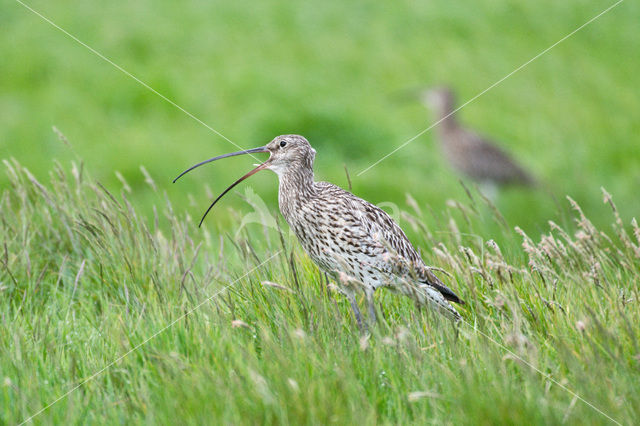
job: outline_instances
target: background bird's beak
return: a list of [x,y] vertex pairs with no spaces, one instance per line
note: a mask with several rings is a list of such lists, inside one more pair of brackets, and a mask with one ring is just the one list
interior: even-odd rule
[[421,99],[427,90],[425,87],[416,87],[412,88],[408,88],[400,90],[393,92],[388,95],[388,99],[392,102],[397,103],[413,103]]
[[[194,169],[205,164],[221,159],[239,155],[256,153],[269,152],[266,146],[230,153],[218,156],[199,163],[182,172],[179,176],[174,179],[174,183],[185,174]],[[201,226],[206,216],[212,208],[224,195],[241,182],[259,171],[268,167],[269,159],[240,178],[226,189],[213,201],[204,214],[199,224],[199,228]]]

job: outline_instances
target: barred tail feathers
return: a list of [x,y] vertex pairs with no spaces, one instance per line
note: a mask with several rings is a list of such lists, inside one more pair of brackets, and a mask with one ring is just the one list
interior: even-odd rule
[[460,315],[454,307],[449,302],[445,296],[436,288],[428,284],[421,283],[417,285],[413,285],[405,281],[404,285],[397,286],[395,289],[412,299],[419,305],[433,308],[440,313],[453,320],[457,321],[461,319]]
[[414,292],[414,300],[423,305],[430,305],[449,318],[457,321],[461,319],[460,315],[454,307],[449,302],[442,293],[430,285],[423,284],[418,287],[418,291]]

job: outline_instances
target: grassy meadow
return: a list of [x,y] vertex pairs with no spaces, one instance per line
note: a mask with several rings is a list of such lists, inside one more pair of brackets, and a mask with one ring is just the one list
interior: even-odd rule
[[416,102],[399,102],[397,94],[416,87],[448,83],[465,102],[609,6],[605,1],[533,2],[481,0],[381,3],[332,1],[306,4],[273,0],[262,2],[110,2],[99,5],[83,2],[34,0],[28,4],[242,147],[260,146],[282,133],[304,134],[316,149],[316,177],[347,187],[346,166],[354,194],[390,208],[428,263],[447,272],[441,276],[468,304],[460,309],[464,319],[458,326],[387,292],[375,295],[385,318],[366,335],[359,334],[348,305],[303,252],[277,211],[277,178],[263,171],[227,196],[199,229],[196,224],[211,198],[251,167],[252,159],[237,157],[202,168],[172,185],[171,180],[189,164],[238,149],[12,0],[0,4],[0,160],[0,424],[18,424],[36,414],[33,423],[284,424],[425,424],[633,424],[640,415],[640,230],[637,223],[640,185],[639,4],[627,0],[460,111],[462,122],[496,139],[543,182],[542,190],[507,189],[492,203],[447,167],[431,130],[366,173],[358,173],[431,124],[435,118]]

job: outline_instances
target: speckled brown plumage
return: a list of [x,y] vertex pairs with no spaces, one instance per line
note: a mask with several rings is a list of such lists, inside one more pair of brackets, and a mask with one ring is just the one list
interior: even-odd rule
[[454,169],[467,177],[480,183],[502,186],[511,184],[518,185],[531,186],[535,184],[535,179],[505,152],[492,142],[461,126],[458,122],[454,113],[455,109],[455,96],[449,88],[435,88],[423,92],[421,97],[424,104],[434,110],[437,115],[438,120],[442,120],[437,127],[438,135],[445,157]]
[[320,269],[334,277],[338,286],[350,301],[359,325],[363,322],[355,298],[356,291],[363,291],[366,296],[370,315],[375,319],[376,314],[373,299],[374,290],[385,287],[411,297],[416,303],[433,307],[455,320],[461,317],[449,302],[463,303],[453,291],[443,284],[423,261],[402,230],[386,212],[366,201],[332,184],[314,181],[313,165],[316,152],[304,137],[297,135],[283,135],[275,138],[266,146],[219,156],[196,165],[181,174],[177,179],[194,168],[218,159],[236,155],[266,152],[270,154],[269,159],[239,179],[219,196],[210,206],[207,213],[219,199],[237,184],[260,170],[268,169],[273,171],[279,176],[279,209],[307,253]]
[[[272,152],[270,168],[279,175],[279,208],[284,217],[313,261],[324,271],[334,276],[344,292],[353,303],[353,293],[359,289],[363,290],[371,304],[373,292],[380,287],[386,287],[410,296],[420,304],[430,304],[458,319],[458,314],[448,301],[461,302],[459,298],[436,277],[424,263],[402,230],[385,211],[330,183],[314,181],[313,164],[315,153],[306,139],[297,135],[284,135],[276,137],[267,147]],[[375,314],[370,304],[370,314]]]

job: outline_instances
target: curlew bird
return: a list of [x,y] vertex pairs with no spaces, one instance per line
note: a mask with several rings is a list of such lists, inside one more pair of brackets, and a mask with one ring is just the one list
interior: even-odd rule
[[494,193],[498,187],[510,185],[535,186],[535,179],[506,153],[492,142],[461,126],[458,122],[455,115],[455,96],[451,89],[444,87],[430,89],[420,93],[420,98],[423,104],[434,111],[438,119],[438,136],[446,158],[454,169],[463,175],[479,183],[482,188],[490,195]]
[[279,209],[307,253],[320,269],[335,279],[341,291],[349,300],[359,327],[362,328],[362,317],[354,294],[360,290],[364,291],[368,305],[369,315],[374,322],[376,317],[373,295],[376,288],[385,287],[408,296],[420,305],[429,305],[449,317],[457,320],[461,317],[449,302],[463,303],[453,291],[443,284],[423,261],[402,230],[385,211],[333,184],[314,180],[313,165],[316,152],[304,137],[297,135],[283,135],[277,137],[265,146],[218,156],[197,164],[180,174],[174,181],[193,169],[209,162],[242,154],[269,153],[269,158],[233,183],[213,201],[203,216],[200,224],[214,205],[228,192],[239,183],[261,170],[269,169],[277,174],[279,179]]

